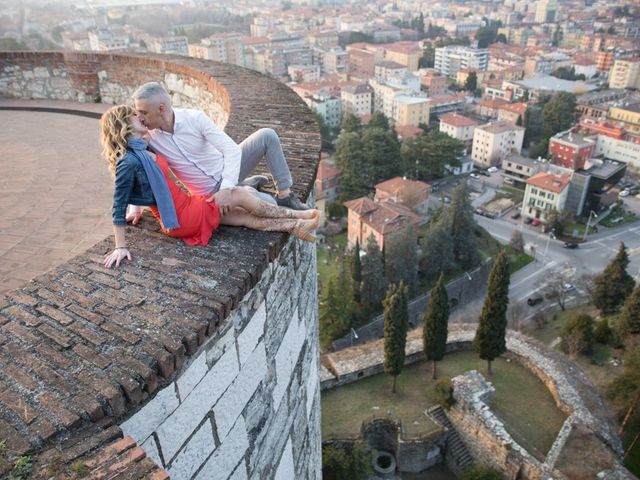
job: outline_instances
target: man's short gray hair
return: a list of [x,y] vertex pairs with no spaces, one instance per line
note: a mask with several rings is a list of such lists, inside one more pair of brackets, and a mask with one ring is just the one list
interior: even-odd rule
[[139,87],[132,95],[134,101],[137,100],[147,100],[153,98],[161,98],[169,107],[171,104],[171,99],[168,93],[160,83],[156,82],[148,82]]

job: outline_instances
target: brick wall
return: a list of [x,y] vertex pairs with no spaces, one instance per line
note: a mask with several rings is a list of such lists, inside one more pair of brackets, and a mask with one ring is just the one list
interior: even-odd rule
[[[319,376],[315,247],[280,234],[225,227],[219,228],[208,246],[191,248],[162,234],[148,215],[141,226],[128,228],[127,237],[135,253],[134,261],[114,271],[101,266],[102,257],[114,246],[112,237],[0,299],[0,436],[8,446],[0,451],[0,475],[9,471],[18,455],[32,454],[35,469],[48,479],[54,467],[95,456],[124,431],[145,451],[123,463],[116,460],[109,469],[128,479],[149,478],[148,457],[176,478],[320,478]],[[238,142],[260,127],[272,127],[278,132],[294,179],[294,192],[306,199],[311,193],[319,159],[320,135],[314,116],[291,89],[257,73],[234,66],[176,56],[58,52],[0,52],[0,95],[15,97],[81,101],[129,102],[129,95],[142,81],[163,81],[178,105],[202,108]]]

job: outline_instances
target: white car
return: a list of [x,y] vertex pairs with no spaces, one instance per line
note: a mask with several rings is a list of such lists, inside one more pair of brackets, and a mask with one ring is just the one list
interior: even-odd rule
[[473,178],[478,179],[479,177],[479,175],[477,173],[473,172],[471,174],[470,172],[470,177]]
[[564,283],[562,289],[564,292],[568,292],[574,289],[575,287],[573,284],[569,283]]
[[487,172],[492,173],[494,173],[498,171],[498,168],[494,166],[492,166],[487,169]]
[[619,197],[626,197],[630,195],[630,193],[627,189],[623,190],[619,193]]

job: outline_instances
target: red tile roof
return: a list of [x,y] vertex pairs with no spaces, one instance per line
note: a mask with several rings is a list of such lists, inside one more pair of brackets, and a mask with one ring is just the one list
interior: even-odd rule
[[524,116],[528,106],[527,103],[523,102],[520,102],[516,103],[508,104],[498,107],[499,110],[503,110],[519,114]]
[[570,183],[570,174],[563,174],[559,176],[544,172],[540,172],[530,178],[526,181],[527,185],[531,185],[547,191],[550,191],[556,193],[561,193]]
[[421,190],[430,188],[430,185],[424,182],[420,181],[411,180],[404,178],[398,176],[380,183],[375,186],[377,190],[381,190],[390,194],[395,195],[400,191],[406,188],[412,188]]
[[458,127],[470,126],[474,126],[478,125],[478,122],[466,116],[455,113],[448,113],[440,116],[440,122]]
[[373,211],[377,208],[377,204],[372,200],[367,197],[361,197],[361,198],[345,202],[344,205],[350,210],[352,210],[356,213],[361,216]]

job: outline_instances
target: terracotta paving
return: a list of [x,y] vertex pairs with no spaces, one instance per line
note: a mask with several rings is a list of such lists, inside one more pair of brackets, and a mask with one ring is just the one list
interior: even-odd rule
[[[88,248],[111,233],[110,213],[112,192],[112,183],[105,164],[100,155],[98,120],[74,115],[55,113],[0,110],[0,142],[2,154],[0,158],[0,262],[0,293],[19,287],[37,275],[47,271]],[[69,108],[91,111],[103,111],[108,106],[91,104],[86,105],[64,102],[38,101],[24,101],[0,99],[0,107],[9,105]]]

